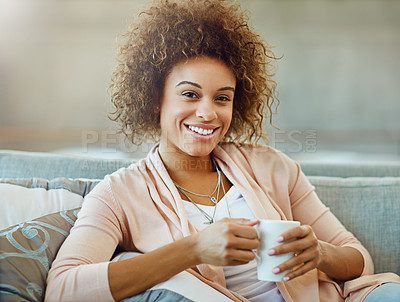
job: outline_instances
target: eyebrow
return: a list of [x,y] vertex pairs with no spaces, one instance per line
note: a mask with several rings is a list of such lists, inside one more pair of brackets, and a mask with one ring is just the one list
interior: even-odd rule
[[[202,89],[202,88],[199,84],[189,81],[182,81],[178,83],[175,87],[177,87],[181,85],[188,84],[196,87]],[[235,92],[235,88],[227,86],[228,87],[223,87],[218,89],[218,91],[222,91],[229,90]]]

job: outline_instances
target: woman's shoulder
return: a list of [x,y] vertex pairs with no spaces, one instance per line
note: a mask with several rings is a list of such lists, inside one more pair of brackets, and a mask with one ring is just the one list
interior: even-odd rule
[[269,146],[264,145],[244,144],[239,145],[231,144],[226,144],[220,147],[226,152],[222,152],[227,159],[229,158],[237,166],[246,171],[257,179],[272,183],[275,182],[283,183],[287,182],[290,188],[294,187],[301,173],[300,165],[283,153],[283,152]]
[[223,150],[232,157],[241,157],[246,158],[247,161],[252,162],[262,162],[271,164],[272,163],[279,163],[292,165],[296,163],[284,153],[270,146],[261,144],[247,144],[225,143],[220,145]]
[[143,166],[145,165],[144,160],[140,160],[126,167],[122,167],[110,174],[106,175],[102,181],[95,187],[91,193],[95,194],[99,194],[103,195],[116,192],[122,192],[130,188],[143,185],[144,180],[143,171]]
[[105,180],[107,177],[109,181],[113,182],[117,182],[122,179],[124,179],[128,177],[139,176],[140,174],[140,167],[143,167],[144,163],[144,160],[139,160],[135,162],[126,167],[122,167],[110,174],[106,175]]

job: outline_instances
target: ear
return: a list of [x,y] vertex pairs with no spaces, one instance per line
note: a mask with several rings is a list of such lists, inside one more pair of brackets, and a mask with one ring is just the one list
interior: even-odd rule
[[154,110],[155,115],[156,114],[159,114],[160,112],[161,111],[159,106],[156,106]]

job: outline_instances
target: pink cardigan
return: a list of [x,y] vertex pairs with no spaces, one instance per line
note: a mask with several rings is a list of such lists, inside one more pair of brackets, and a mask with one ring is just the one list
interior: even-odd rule
[[[145,253],[198,231],[188,221],[181,198],[162,162],[156,145],[145,159],[105,177],[85,199],[78,220],[60,249],[49,273],[46,294],[46,301],[113,301],[108,282],[108,265],[117,246],[121,246],[124,250],[139,251]],[[369,253],[352,234],[348,232],[316,195],[314,189],[300,169],[299,165],[283,154],[269,147],[244,145],[240,147],[233,144],[222,144],[214,149],[213,155],[223,172],[242,194],[258,219],[270,219],[295,220],[311,226],[319,239],[338,246],[351,246],[360,251],[364,258],[364,270],[361,277],[344,283],[334,282],[325,274],[315,269],[304,275],[285,283],[276,283],[286,302],[349,301],[361,301],[375,287],[385,282],[400,282],[400,278],[394,274],[373,275],[373,264]],[[203,264],[187,271],[236,301],[247,301],[244,298],[226,289],[222,268]]]

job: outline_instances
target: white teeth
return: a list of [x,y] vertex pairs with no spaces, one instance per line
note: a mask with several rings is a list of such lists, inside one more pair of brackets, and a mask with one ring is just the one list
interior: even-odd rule
[[214,129],[205,129],[192,126],[188,126],[188,128],[192,131],[193,131],[202,135],[209,135],[213,133],[214,131]]

